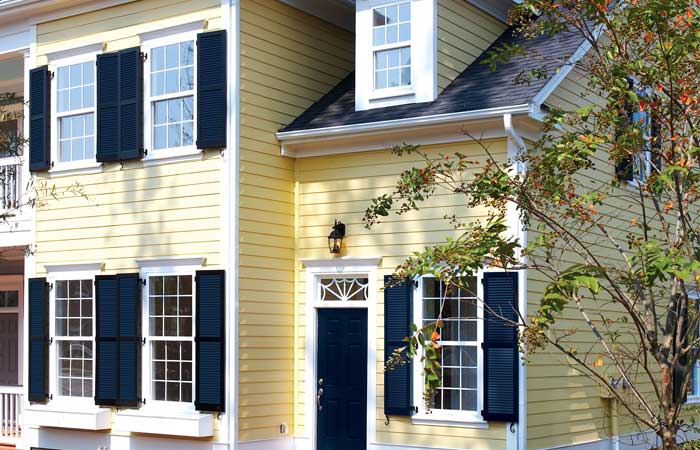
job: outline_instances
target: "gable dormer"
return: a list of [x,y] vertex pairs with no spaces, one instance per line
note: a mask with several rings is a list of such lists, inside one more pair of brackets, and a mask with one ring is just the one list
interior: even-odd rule
[[356,0],[356,88],[355,109],[359,111],[389,106],[433,101],[447,85],[463,71],[506,30],[505,12],[513,0],[500,0],[489,2],[466,0]]

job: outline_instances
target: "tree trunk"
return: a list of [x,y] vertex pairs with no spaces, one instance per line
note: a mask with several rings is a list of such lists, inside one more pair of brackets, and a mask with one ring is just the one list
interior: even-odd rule
[[662,439],[662,450],[677,450],[676,433],[669,429],[665,429],[661,432],[660,436]]

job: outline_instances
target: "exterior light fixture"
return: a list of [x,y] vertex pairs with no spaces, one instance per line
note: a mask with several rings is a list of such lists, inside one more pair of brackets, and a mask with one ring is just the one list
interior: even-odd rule
[[343,238],[345,237],[346,225],[336,219],[332,229],[332,230],[328,237],[328,244],[330,252],[334,254],[337,254],[341,252]]

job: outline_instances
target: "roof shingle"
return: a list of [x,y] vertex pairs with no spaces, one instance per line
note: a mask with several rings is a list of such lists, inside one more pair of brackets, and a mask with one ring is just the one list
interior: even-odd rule
[[[576,31],[565,32],[553,37],[543,35],[533,39],[528,39],[515,35],[514,28],[509,28],[491,46],[489,50],[501,45],[517,43],[523,46],[527,55],[513,57],[508,62],[499,63],[495,72],[488,65],[482,63],[487,56],[488,50],[478,58],[447,86],[434,101],[393,106],[360,111],[355,111],[355,78],[353,72],[287,126],[279,131],[285,132],[378,122],[392,120],[496,108],[526,104],[530,103],[547,82],[548,78],[534,80],[527,84],[517,84],[515,80],[523,72],[539,68],[545,62],[557,63],[561,67],[583,42],[582,36]],[[550,70],[550,77],[555,73]]]

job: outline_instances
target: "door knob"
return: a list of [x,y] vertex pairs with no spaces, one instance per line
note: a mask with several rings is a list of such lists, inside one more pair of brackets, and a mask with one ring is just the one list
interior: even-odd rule
[[323,408],[322,404],[321,403],[321,398],[324,393],[324,392],[323,388],[319,388],[317,392],[317,399],[316,397],[317,403],[317,407],[320,412]]

